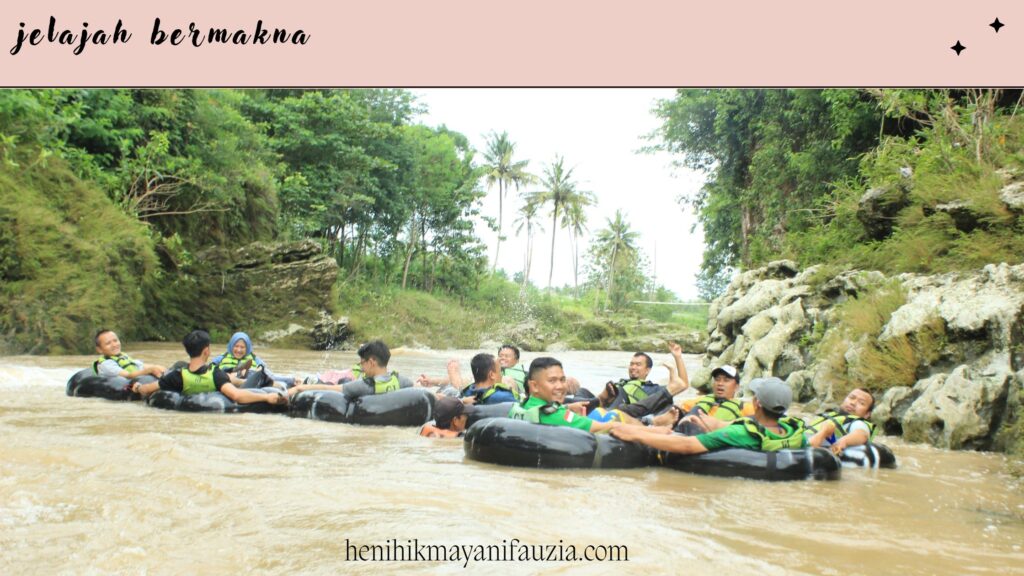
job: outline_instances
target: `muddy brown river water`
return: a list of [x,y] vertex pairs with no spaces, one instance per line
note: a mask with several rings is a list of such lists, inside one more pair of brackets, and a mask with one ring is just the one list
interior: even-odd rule
[[[665,469],[551,471],[498,467],[464,460],[461,441],[428,440],[405,428],[370,428],[269,415],[188,414],[151,409],[143,404],[66,397],[63,386],[70,375],[93,360],[92,356],[32,357],[3,357],[0,382],[0,574],[335,574],[339,573],[640,574],[1024,574],[1024,491],[1001,454],[947,451],[886,438],[901,464],[897,470],[869,471],[846,469],[840,482],[775,483],[696,476]],[[589,389],[624,375],[629,352],[570,352],[556,355]],[[257,350],[276,372],[306,374],[352,365],[355,354],[265,349]],[[404,374],[442,374],[448,357],[460,357],[466,374],[471,351],[396,350],[390,365]],[[183,356],[178,345],[144,343],[124,346],[134,357],[167,365]],[[491,559],[420,560],[429,545],[491,555]],[[619,556],[619,561],[556,561],[588,550],[594,556]],[[374,545],[380,554],[410,554],[404,561],[360,561],[358,554],[370,559]],[[658,367],[653,376],[664,380],[666,371]]]

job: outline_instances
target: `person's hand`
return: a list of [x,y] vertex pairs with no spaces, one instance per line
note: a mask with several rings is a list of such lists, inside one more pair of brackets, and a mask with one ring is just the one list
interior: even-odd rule
[[677,343],[669,340],[668,344],[670,352],[674,356],[681,356],[683,352],[682,347]]
[[642,428],[635,426],[620,426],[616,427],[613,427],[610,432],[612,436],[624,441],[634,441],[642,437],[644,431]]
[[416,380],[414,384],[418,387],[424,387],[429,386],[429,379],[426,374],[421,374]]
[[284,394],[274,393],[266,395],[268,396],[267,402],[273,405],[288,404],[288,396]]
[[463,404],[466,405],[475,405],[477,401],[477,400],[476,396],[470,396],[461,399]]
[[838,439],[833,445],[832,443],[831,449],[832,453],[838,456],[847,446],[845,437]]
[[585,401],[577,402],[570,403],[565,405],[567,409],[573,412],[582,416],[586,416],[586,408],[589,403]]
[[287,391],[288,396],[291,397],[307,389],[307,386],[303,384],[300,384],[293,387]]
[[150,365],[150,374],[157,378],[160,378],[166,370],[166,368],[162,366],[158,365]]
[[141,384],[138,382],[134,382],[131,386],[131,392],[136,394],[140,394],[140,392]]

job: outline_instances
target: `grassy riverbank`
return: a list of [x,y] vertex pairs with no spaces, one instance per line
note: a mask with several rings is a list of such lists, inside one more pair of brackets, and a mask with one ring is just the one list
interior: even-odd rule
[[340,290],[337,312],[349,318],[354,334],[352,342],[379,337],[394,345],[434,348],[475,348],[486,342],[513,342],[527,350],[562,349],[600,350],[626,350],[660,348],[665,340],[673,339],[688,343],[688,350],[696,352],[705,339],[703,332],[707,323],[707,310],[704,306],[677,312],[667,307],[655,311],[631,309],[608,313],[594,308],[594,293],[586,293],[578,299],[555,292],[543,292],[530,287],[525,289],[498,276],[483,280],[469,295],[462,297],[389,287],[370,287],[347,284]]

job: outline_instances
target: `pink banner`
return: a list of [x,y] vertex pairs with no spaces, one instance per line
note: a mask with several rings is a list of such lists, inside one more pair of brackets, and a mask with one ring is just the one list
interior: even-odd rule
[[1005,1],[980,2],[861,0],[857,2],[722,0],[701,3],[678,0],[595,1],[565,0],[490,2],[478,0],[270,1],[220,2],[185,0],[164,3],[132,1],[7,3],[0,13],[0,86],[808,86],[939,86],[1022,85],[1019,57],[1024,47],[1024,3]]

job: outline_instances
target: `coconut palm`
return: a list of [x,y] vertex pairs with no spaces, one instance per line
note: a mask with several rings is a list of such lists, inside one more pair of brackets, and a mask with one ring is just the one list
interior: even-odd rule
[[606,219],[607,227],[597,232],[595,240],[595,251],[608,258],[606,272],[606,297],[610,303],[617,261],[620,257],[635,254],[637,250],[636,243],[640,233],[630,230],[630,224],[624,219],[621,210],[617,210],[614,219]]
[[512,185],[518,190],[520,186],[534,182],[536,178],[526,170],[529,161],[514,161],[515,144],[509,140],[507,131],[500,134],[492,132],[487,141],[487,149],[484,154],[485,163],[484,168],[486,181],[489,190],[494,184],[498,184],[499,202],[498,235],[495,258],[492,267],[492,274],[495,269],[500,255],[500,246],[502,238],[503,212],[503,199]]
[[591,192],[580,192],[575,201],[567,205],[563,214],[562,227],[570,229],[571,235],[571,246],[573,258],[574,276],[574,297],[579,298],[578,281],[579,238],[587,229],[585,208],[594,204],[597,200]]
[[527,242],[524,258],[524,265],[523,288],[527,285],[532,265],[533,243],[535,233],[544,231],[542,224],[537,219],[540,205],[526,201],[520,208],[519,215],[513,224],[516,226],[516,236],[525,229]]
[[554,162],[545,168],[544,175],[541,179],[542,190],[532,192],[527,195],[527,201],[538,205],[551,204],[552,224],[552,241],[548,288],[551,287],[552,280],[557,228],[559,223],[559,215],[571,205],[582,202],[580,196],[590,196],[588,192],[576,191],[576,183],[572,181],[572,173],[575,168],[565,169],[563,156],[556,156]]

